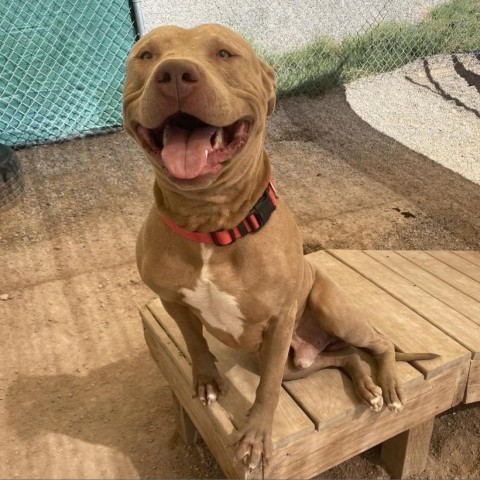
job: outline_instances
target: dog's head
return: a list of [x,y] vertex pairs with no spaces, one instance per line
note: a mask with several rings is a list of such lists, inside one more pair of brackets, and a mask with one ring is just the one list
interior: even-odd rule
[[202,188],[212,184],[225,172],[250,168],[250,162],[257,162],[263,148],[265,120],[275,107],[275,76],[272,68],[258,58],[249,44],[239,35],[220,25],[203,25],[189,29],[171,26],[157,28],[140,39],[131,50],[127,62],[127,71],[123,99],[124,128],[139,143],[156,169],[161,179],[178,188]]

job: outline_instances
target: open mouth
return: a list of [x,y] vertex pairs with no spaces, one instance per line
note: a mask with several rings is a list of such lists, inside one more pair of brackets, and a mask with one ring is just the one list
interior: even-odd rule
[[239,120],[227,126],[221,127],[210,125],[191,115],[179,112],[167,118],[158,128],[150,129],[139,125],[137,129],[142,145],[163,169],[168,176],[180,179],[193,179],[211,173],[217,173],[225,162],[231,158],[247,142],[250,126],[250,121],[243,119]]

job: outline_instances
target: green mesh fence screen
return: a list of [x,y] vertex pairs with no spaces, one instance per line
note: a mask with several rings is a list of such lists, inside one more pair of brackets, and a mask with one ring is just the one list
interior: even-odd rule
[[[480,62],[480,0],[403,0],[378,0],[362,3],[357,0],[292,2],[280,0],[269,4],[254,1],[234,2],[180,0],[174,4],[158,0],[142,0],[146,12],[151,12],[149,28],[165,23],[175,23],[186,26],[215,21],[234,27],[250,39],[260,54],[276,69],[279,96],[320,94],[331,88],[362,77],[390,71],[420,59],[460,68]],[[74,137],[121,126],[121,94],[126,56],[135,38],[128,0],[0,0],[0,142],[10,146],[21,146]],[[270,38],[263,38],[270,24],[275,26]],[[372,4],[370,8],[359,8],[366,3]],[[290,29],[280,30],[283,23]]]
[[136,35],[128,0],[0,0],[0,143],[11,146],[22,146],[80,136],[121,126],[121,101],[125,59]]

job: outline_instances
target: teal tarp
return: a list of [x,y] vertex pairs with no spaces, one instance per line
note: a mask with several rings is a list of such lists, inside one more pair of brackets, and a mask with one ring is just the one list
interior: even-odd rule
[[135,39],[135,33],[127,0],[0,0],[0,142],[10,146],[17,146],[72,137],[121,125],[121,100],[126,56]]

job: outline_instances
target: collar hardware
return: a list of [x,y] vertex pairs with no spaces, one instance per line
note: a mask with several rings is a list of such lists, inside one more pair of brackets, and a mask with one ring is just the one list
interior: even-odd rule
[[165,225],[179,235],[189,240],[204,243],[212,243],[218,246],[226,246],[236,242],[238,239],[251,233],[255,233],[264,227],[277,207],[278,201],[278,195],[274,185],[273,180],[271,180],[260,198],[242,222],[234,228],[207,233],[203,232],[189,231],[182,228],[166,217],[160,216]]

